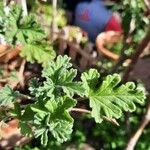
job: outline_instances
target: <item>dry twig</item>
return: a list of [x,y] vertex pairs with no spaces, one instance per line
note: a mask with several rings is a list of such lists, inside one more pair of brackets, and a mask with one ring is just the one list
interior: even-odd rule
[[125,149],[126,150],[134,150],[134,148],[139,139],[143,132],[145,128],[150,122],[150,99],[149,101],[146,113],[145,114],[143,117],[143,118],[137,130],[136,131],[129,140]]
[[[150,29],[147,34],[143,40],[141,42],[137,48],[137,49],[134,55],[132,56],[131,61],[131,62],[123,76],[123,81],[126,82],[128,81],[130,74],[134,68],[135,64],[137,63],[138,59],[139,58],[141,54],[149,43],[150,41]],[[135,134],[135,136],[132,136],[134,137],[130,139],[127,145],[126,150],[133,150],[136,144],[144,129],[148,123],[149,121],[146,119],[143,119],[145,120],[141,122],[141,125]],[[127,120],[126,118],[127,129],[130,128],[129,119],[129,113],[127,113]],[[148,110],[146,114],[148,113],[149,114],[150,105],[149,105],[147,110]],[[143,117],[145,118],[145,116]],[[147,118],[147,115],[146,116]]]
[[[72,108],[71,111],[73,112],[86,113],[91,114],[91,111],[87,110],[88,109],[76,108]],[[111,118],[109,118],[105,116],[102,116],[103,119],[114,124],[115,125],[119,126],[119,123],[115,120],[117,119]]]
[[144,50],[146,48],[150,41],[150,29],[147,34],[140,44],[139,45],[136,50],[134,55],[132,56],[130,65],[128,67],[123,76],[123,81],[126,82],[127,82],[130,74],[134,68],[134,67],[137,62],[139,57]]

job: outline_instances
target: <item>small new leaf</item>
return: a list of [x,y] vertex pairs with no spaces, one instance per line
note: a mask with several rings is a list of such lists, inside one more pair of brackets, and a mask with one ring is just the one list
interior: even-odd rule
[[69,97],[73,97],[74,94],[83,95],[85,91],[82,85],[82,82],[78,82],[74,81],[75,78],[77,74],[77,70],[72,68],[71,69],[72,65],[69,61],[70,61],[70,58],[66,56],[62,57],[63,56],[58,56],[56,60],[56,62],[52,61],[50,61],[50,62],[46,68],[45,67],[42,73],[42,76],[46,78],[46,81],[45,81],[43,86],[41,86],[38,88],[38,92],[36,96],[38,97],[43,94],[44,95],[47,97],[51,98],[55,98],[61,96],[62,96],[65,94]]
[[125,84],[120,84],[121,80],[120,76],[116,74],[112,75],[108,75],[101,83],[100,74],[94,69],[90,70],[89,69],[89,72],[83,73],[81,77],[84,83],[85,89],[87,89],[87,97],[89,98],[90,102],[90,106],[92,109],[92,115],[95,119],[95,121],[99,123],[103,120],[101,116],[105,116],[109,118],[120,118],[123,110],[125,111],[129,111],[131,112],[135,110],[135,103],[143,103],[145,98],[145,95],[143,91],[136,88],[135,84],[131,82],[129,82]]

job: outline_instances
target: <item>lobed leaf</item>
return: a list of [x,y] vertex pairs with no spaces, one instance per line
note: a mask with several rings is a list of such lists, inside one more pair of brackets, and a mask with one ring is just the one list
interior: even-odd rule
[[92,109],[92,115],[95,119],[96,122],[100,123],[102,120],[102,116],[106,116],[109,118],[120,118],[123,110],[125,111],[129,111],[131,112],[135,110],[135,103],[139,103],[141,104],[144,102],[145,96],[144,92],[135,86],[135,84],[131,82],[129,82],[125,84],[121,84],[121,79],[119,75],[117,74],[112,75],[108,75],[104,80],[103,79],[101,84],[100,79],[101,81],[100,74],[94,69],[90,69],[87,73],[83,73],[81,77],[82,81],[84,82],[84,86],[87,91],[87,97],[89,98],[90,102],[90,106]]
[[29,14],[29,15],[23,18],[24,19],[19,21],[21,21],[19,26],[18,27],[18,32],[16,36],[22,44],[23,43],[32,43],[36,41],[38,41],[44,38],[45,38],[45,34],[40,25],[40,24],[37,23],[35,19],[35,16],[33,14]]
[[5,22],[5,37],[7,41],[8,42],[12,44],[17,44],[17,42],[20,42],[21,44],[32,43],[32,42],[40,40],[44,38],[45,36],[45,34],[38,23],[35,21],[35,17],[33,15],[29,15],[23,18],[23,13],[22,9],[18,6],[14,6],[16,7],[12,7],[9,13],[6,17],[7,18]]
[[69,113],[69,109],[70,109],[76,105],[76,101],[67,97],[63,97],[65,98],[60,98],[60,100],[58,101],[53,100],[49,100],[46,102],[44,102],[44,106],[43,107],[39,107],[42,106],[37,103],[38,104],[33,104],[31,108],[36,114],[35,116],[34,123],[35,128],[36,126],[35,135],[37,137],[41,136],[41,142],[46,145],[47,143],[47,137],[52,136],[59,142],[61,143],[69,139],[69,137],[72,131],[73,123],[73,119],[70,115]]
[[37,43],[27,44],[22,48],[20,55],[21,55],[21,56],[26,58],[27,60],[28,61],[32,63],[36,61],[37,62],[43,64],[43,66],[46,66],[49,61],[55,58],[55,54],[56,55],[52,47],[53,46],[48,45],[45,41],[44,43],[36,42]]
[[70,58],[66,56],[62,57],[63,56],[58,56],[56,60],[56,62],[52,61],[51,60],[47,67],[43,70],[42,75],[42,76],[46,78],[46,80],[43,85],[44,86],[41,86],[37,89],[38,91],[36,95],[36,97],[38,97],[42,95],[45,95],[45,97],[54,98],[61,96],[63,96],[65,93],[68,97],[72,97],[75,95],[73,94],[83,95],[85,91],[82,85],[82,82],[78,82],[74,81],[74,80],[77,75],[77,70],[72,68],[71,69],[69,68],[73,65],[69,62],[70,60]]

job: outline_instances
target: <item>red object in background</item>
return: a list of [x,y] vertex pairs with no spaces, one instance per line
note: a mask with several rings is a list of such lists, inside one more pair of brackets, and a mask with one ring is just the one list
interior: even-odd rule
[[112,15],[112,16],[109,20],[105,28],[105,31],[111,31],[122,32],[123,31],[120,23],[119,22],[115,17],[115,16]]

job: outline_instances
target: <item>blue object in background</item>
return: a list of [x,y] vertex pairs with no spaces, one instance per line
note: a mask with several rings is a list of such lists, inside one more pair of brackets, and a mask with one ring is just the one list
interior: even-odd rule
[[86,32],[87,32],[89,39],[91,42],[95,42],[97,35],[105,30],[105,27],[107,23],[111,17],[112,16],[112,12],[109,11],[105,6],[102,0],[93,0],[90,2],[82,2],[78,4],[75,10],[75,25],[80,27],[81,28]]

